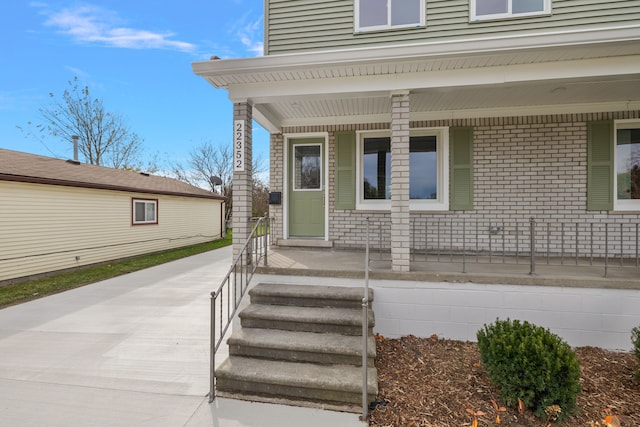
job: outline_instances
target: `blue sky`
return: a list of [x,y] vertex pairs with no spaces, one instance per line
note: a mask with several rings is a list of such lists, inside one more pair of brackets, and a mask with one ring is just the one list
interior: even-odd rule
[[[39,109],[50,104],[49,92],[59,96],[69,87],[68,82],[77,76],[83,85],[87,85],[95,98],[101,98],[107,110],[122,114],[131,129],[142,138],[146,156],[159,156],[162,160],[179,161],[187,158],[192,148],[203,143],[230,144],[232,132],[232,105],[225,90],[216,89],[191,71],[191,62],[207,60],[214,54],[224,59],[262,55],[263,34],[263,2],[259,0],[193,0],[171,1],[146,0],[42,1],[2,0],[0,4],[0,32],[2,63],[0,70],[0,148],[63,158],[72,158],[72,145],[48,138],[45,145],[40,139],[30,138],[18,128],[39,120]],[[268,134],[260,127],[254,125],[254,153],[268,159]]]

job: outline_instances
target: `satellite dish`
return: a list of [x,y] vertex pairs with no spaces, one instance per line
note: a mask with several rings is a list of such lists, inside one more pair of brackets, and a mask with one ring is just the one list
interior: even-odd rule
[[220,177],[214,176],[210,176],[209,181],[210,179],[210,183],[214,186],[218,185],[222,185],[222,181]]

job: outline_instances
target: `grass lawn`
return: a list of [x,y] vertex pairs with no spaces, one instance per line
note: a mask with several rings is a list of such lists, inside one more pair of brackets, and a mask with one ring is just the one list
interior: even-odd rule
[[145,255],[95,266],[88,267],[72,271],[29,281],[0,287],[0,308],[24,302],[92,283],[165,263],[230,245],[232,241],[232,233],[228,232],[225,238],[210,242],[187,247],[169,250],[149,255]]

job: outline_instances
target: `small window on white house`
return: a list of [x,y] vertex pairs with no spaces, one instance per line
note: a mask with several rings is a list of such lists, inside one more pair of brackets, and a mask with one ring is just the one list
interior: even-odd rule
[[423,26],[425,25],[425,0],[355,0],[355,27],[356,31],[369,31],[400,28]]
[[472,21],[521,17],[533,15],[550,14],[551,6],[551,0],[470,0],[470,21]]
[[616,210],[640,210],[640,121],[620,121],[616,122],[615,135],[615,150],[614,154],[615,170],[615,177],[614,181],[615,189],[615,197],[614,201]]
[[132,199],[132,222],[134,225],[147,224],[157,224],[158,222],[157,210],[158,206],[158,201],[154,199]]

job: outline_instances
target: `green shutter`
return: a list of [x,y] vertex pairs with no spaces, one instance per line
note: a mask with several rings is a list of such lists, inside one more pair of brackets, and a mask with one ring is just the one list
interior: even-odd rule
[[473,210],[473,128],[469,127],[454,127],[450,129],[450,138],[449,143],[450,147],[450,177],[449,181],[450,189],[450,211]]
[[613,121],[594,121],[587,124],[588,157],[587,158],[587,210],[613,210],[613,158],[614,154],[613,141]]
[[355,209],[355,201],[356,179],[355,175],[356,165],[356,136],[355,132],[338,132],[335,134],[336,148],[336,167],[335,210],[346,210]]

